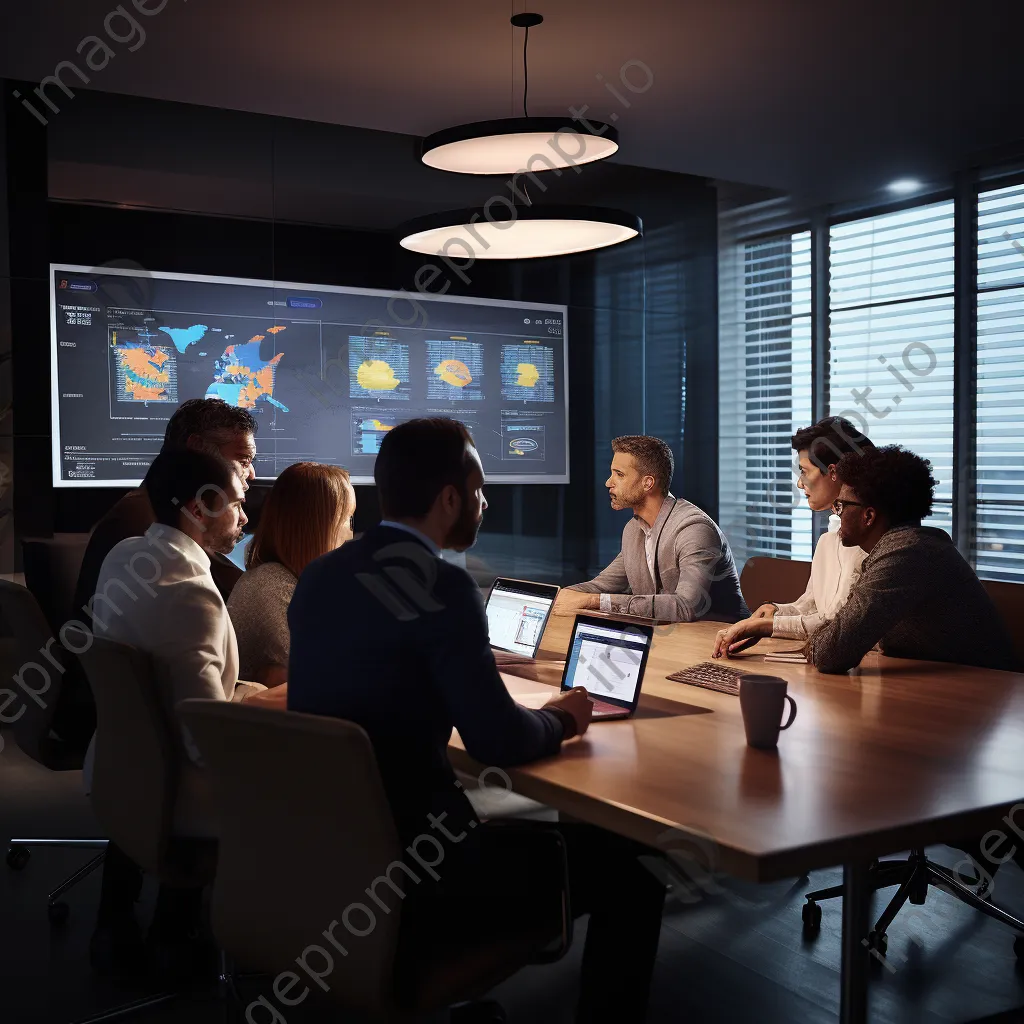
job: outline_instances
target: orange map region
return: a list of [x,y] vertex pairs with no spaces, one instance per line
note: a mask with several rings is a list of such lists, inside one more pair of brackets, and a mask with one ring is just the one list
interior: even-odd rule
[[161,387],[150,386],[127,379],[125,382],[125,389],[126,393],[132,400],[139,401],[158,401],[163,399],[167,396],[165,390]]
[[264,335],[256,334],[248,340],[251,342],[260,342],[264,339]]
[[267,333],[274,334],[278,333],[287,329],[286,326],[275,326],[267,329]]
[[278,353],[255,373],[251,368],[240,364],[233,364],[226,366],[224,374],[245,376],[249,379],[241,388],[238,399],[238,407],[243,408],[251,408],[255,406],[258,398],[265,393],[269,394],[273,392],[274,376],[276,368],[284,353]]
[[147,378],[155,383],[167,383],[169,378],[166,371],[162,371],[156,368],[167,361],[168,357],[165,353],[159,350],[136,348],[129,348],[120,352],[119,356],[125,368],[131,370],[138,376]]
[[472,381],[472,376],[467,366],[462,361],[455,359],[448,359],[435,368],[435,373],[448,383],[457,387],[464,387]]

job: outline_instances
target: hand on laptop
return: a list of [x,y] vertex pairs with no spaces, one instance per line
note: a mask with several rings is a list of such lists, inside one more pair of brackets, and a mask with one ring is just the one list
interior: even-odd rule
[[570,714],[576,722],[576,736],[581,736],[587,731],[592,717],[593,705],[584,687],[575,687],[560,694],[545,704],[544,708],[557,708]]

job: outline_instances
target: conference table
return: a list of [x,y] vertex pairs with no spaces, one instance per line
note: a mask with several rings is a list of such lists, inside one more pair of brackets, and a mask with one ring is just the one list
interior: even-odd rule
[[[785,678],[799,709],[792,727],[781,733],[777,752],[747,747],[738,697],[666,679],[671,672],[709,659],[720,622],[701,622],[657,625],[636,715],[630,720],[593,723],[584,736],[564,744],[560,755],[507,770],[515,792],[542,802],[571,817],[701,862],[706,870],[760,883],[791,878],[819,868],[843,865],[840,1019],[843,1024],[866,1022],[871,896],[868,867],[879,856],[1011,826],[999,821],[1024,799],[1024,675],[869,654],[849,675],[822,675],[806,664],[764,662],[766,652],[796,649],[795,641],[764,640],[727,664]],[[574,617],[561,615],[549,618],[536,664],[501,672],[511,694],[534,708],[558,685]],[[449,752],[454,765],[468,774],[481,771],[454,734]],[[1024,829],[1024,805],[1013,820]]]

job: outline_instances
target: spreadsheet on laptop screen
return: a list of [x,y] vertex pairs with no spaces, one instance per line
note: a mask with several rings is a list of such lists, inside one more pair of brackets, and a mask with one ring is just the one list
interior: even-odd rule
[[494,590],[487,604],[487,614],[490,642],[493,647],[532,657],[538,645],[545,621],[553,600],[536,595],[520,593],[508,590]]

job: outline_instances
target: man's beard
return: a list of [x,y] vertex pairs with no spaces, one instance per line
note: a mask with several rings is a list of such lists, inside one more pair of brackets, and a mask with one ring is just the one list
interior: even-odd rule
[[614,507],[618,509],[632,508],[641,503],[645,495],[642,486],[638,485],[634,491],[612,495],[611,500]]
[[451,550],[462,551],[472,547],[476,543],[477,537],[482,521],[482,517],[476,519],[470,508],[470,503],[467,496],[463,495],[459,519],[454,523],[448,533],[444,547]]
[[236,534],[215,539],[210,548],[212,552],[224,555],[230,555],[233,550],[242,539],[244,535],[242,531],[238,531]]

